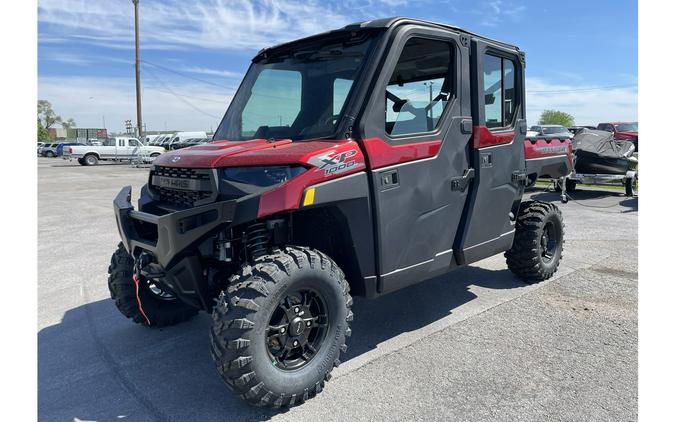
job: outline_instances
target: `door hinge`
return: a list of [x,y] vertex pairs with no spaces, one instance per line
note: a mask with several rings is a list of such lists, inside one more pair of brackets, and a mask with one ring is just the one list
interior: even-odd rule
[[527,173],[523,171],[514,171],[511,176],[511,180],[512,182],[517,184],[526,185],[528,180]]
[[475,172],[473,168],[469,168],[464,170],[463,176],[459,177],[452,178],[450,181],[451,185],[451,191],[457,191],[464,192],[466,189],[469,183],[475,176]]

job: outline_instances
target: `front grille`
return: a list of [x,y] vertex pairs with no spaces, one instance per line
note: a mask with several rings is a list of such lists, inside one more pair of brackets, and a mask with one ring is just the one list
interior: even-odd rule
[[212,196],[214,188],[209,182],[210,189],[206,190],[196,190],[176,189],[168,187],[152,185],[153,176],[167,177],[181,179],[187,179],[207,181],[211,181],[211,171],[207,169],[175,168],[170,167],[156,166],[150,174],[150,178],[152,189],[158,196],[160,202],[187,208],[195,206],[198,201],[202,201]]

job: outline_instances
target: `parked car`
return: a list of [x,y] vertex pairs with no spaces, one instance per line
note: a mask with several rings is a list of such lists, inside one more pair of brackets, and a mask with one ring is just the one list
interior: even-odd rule
[[166,149],[170,150],[174,149],[174,144],[180,144],[181,140],[193,138],[206,138],[206,132],[202,131],[196,131],[192,132],[176,132],[171,138],[165,145]]
[[68,143],[59,143],[55,149],[56,155],[57,156],[62,156],[64,152],[64,147],[67,147],[79,145],[86,145],[81,143],[75,142],[70,142]]
[[45,145],[43,142],[37,142],[37,152],[38,156],[39,156],[41,152],[41,148]]
[[76,158],[81,165],[95,165],[102,160],[127,160],[144,155],[152,159],[157,157],[164,152],[164,148],[153,146],[147,146],[140,142],[137,138],[123,137],[108,138],[101,146],[97,146],[81,145],[68,147],[66,154],[66,158]]
[[611,122],[607,123],[602,123],[598,124],[597,129],[600,130],[611,132],[614,134],[614,139],[619,140],[628,140],[632,142],[635,147],[635,152],[639,151],[638,150],[638,122]]
[[54,143],[50,144],[46,144],[41,148],[39,150],[40,155],[44,157],[55,157],[57,156],[56,149],[57,148],[59,144],[57,143]]
[[530,128],[530,132],[531,131],[537,132],[538,136],[541,136],[545,138],[549,137],[563,139],[570,139],[574,136],[567,128],[561,125],[535,125]]
[[211,140],[208,138],[189,138],[184,140],[183,140],[173,144],[171,149],[175,150],[184,148],[209,142]]
[[587,125],[589,126],[572,126],[567,129],[574,135],[583,129],[589,129],[593,130],[598,129],[594,126],[593,126]]

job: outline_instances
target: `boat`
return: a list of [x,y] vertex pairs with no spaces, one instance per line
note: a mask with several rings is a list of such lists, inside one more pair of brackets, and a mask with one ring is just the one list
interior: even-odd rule
[[635,148],[632,142],[628,141],[614,139],[613,133],[599,130],[585,129],[581,129],[572,139],[572,146],[575,159],[575,172],[578,174],[603,174],[624,175],[629,171],[637,170],[637,158],[632,156]]

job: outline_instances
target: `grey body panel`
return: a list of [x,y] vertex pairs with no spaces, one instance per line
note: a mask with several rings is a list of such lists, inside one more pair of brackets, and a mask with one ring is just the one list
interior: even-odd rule
[[[468,77],[469,63],[468,49],[460,40],[460,35],[447,30],[411,25],[402,28],[393,35],[392,48],[387,54],[361,120],[357,122],[363,139],[377,138],[394,145],[441,140],[440,150],[435,157],[397,164],[370,171],[370,185],[373,201],[373,218],[377,244],[376,255],[379,294],[387,293],[447,272],[456,266],[452,249],[468,192],[451,189],[451,179],[460,177],[469,166],[470,134],[462,130],[462,121],[470,122],[470,89]],[[451,92],[455,95],[448,101],[437,128],[431,132],[399,136],[388,136],[383,125],[385,89],[406,41],[413,37],[432,38],[449,42],[452,46],[454,61],[451,65],[454,78]],[[397,181],[392,184],[390,179],[394,173]]]
[[472,112],[475,126],[485,126],[483,64],[483,58],[486,52],[515,61],[516,70],[515,75],[517,104],[512,125],[506,128],[492,130],[496,132],[514,133],[512,142],[473,150],[472,159],[473,166],[476,170],[476,176],[472,184],[462,224],[462,234],[456,239],[455,251],[459,264],[468,264],[510,249],[515,233],[515,222],[525,185],[514,180],[514,174],[525,173],[524,140],[528,129],[524,116],[525,105],[523,69],[524,65],[522,56],[517,49],[510,49],[479,39],[473,39],[471,43],[472,89]]

